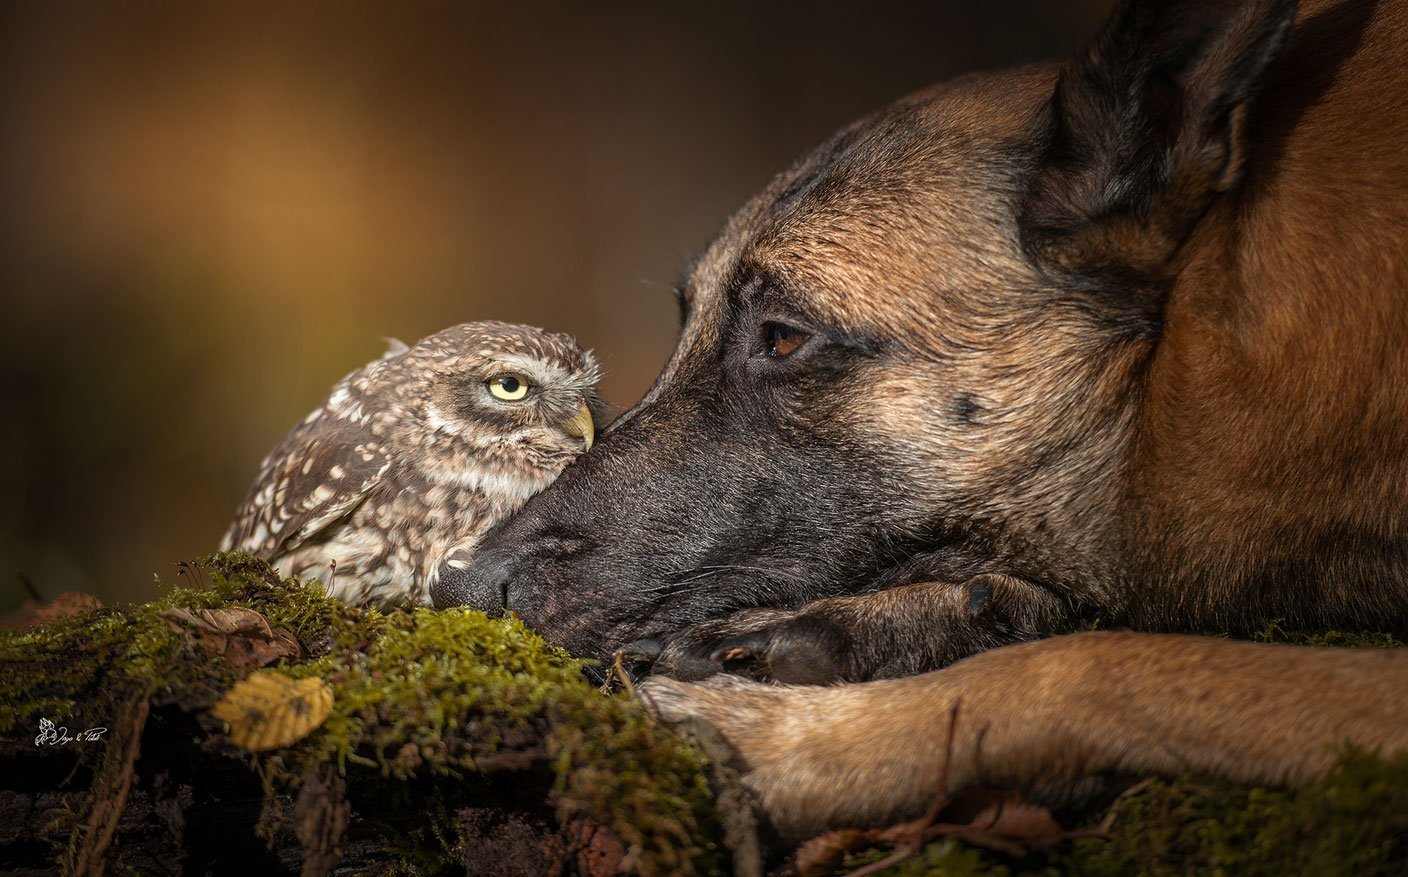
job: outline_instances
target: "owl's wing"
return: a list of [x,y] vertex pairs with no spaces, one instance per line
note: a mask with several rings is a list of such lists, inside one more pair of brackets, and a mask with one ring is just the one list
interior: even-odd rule
[[393,462],[381,441],[358,418],[346,419],[323,407],[293,429],[266,458],[253,488],[224,539],[222,549],[240,550],[272,560],[316,539],[319,535],[351,514],[377,488]]

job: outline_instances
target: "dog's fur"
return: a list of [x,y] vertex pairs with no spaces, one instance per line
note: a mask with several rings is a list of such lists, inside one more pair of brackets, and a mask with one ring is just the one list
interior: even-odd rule
[[[437,602],[509,608],[575,650],[604,656],[627,643],[679,679],[728,670],[784,682],[860,681],[929,671],[982,650],[1104,622],[1149,631],[1239,630],[1273,617],[1304,626],[1408,628],[1408,77],[1400,60],[1408,39],[1406,0],[1309,2],[1297,17],[1294,0],[1134,0],[1122,6],[1088,50],[1070,64],[964,78],[909,97],[846,130],[795,164],[733,218],[682,282],[680,344],[653,389],[580,461],[491,538],[472,571],[437,592]],[[1408,656],[1314,652],[1145,635],[1084,635],[994,652],[918,678],[822,690],[658,683],[650,690],[662,715],[706,714],[738,748],[772,816],[793,833],[911,813],[930,796],[949,703],[983,718],[983,759],[955,776],[1049,787],[1107,769],[1211,768],[1242,778],[1299,779],[1325,764],[1324,739],[1408,746]],[[831,809],[821,776],[842,767],[855,779],[906,777],[877,799]],[[956,729],[960,762],[976,744]]]

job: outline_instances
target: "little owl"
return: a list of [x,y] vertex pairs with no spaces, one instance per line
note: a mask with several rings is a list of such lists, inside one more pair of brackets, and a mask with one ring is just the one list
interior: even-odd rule
[[495,321],[458,325],[425,338],[410,348],[395,340],[385,355],[341,380],[325,401],[282,440],[264,462],[252,489],[223,540],[222,550],[238,550],[266,558],[284,575],[321,578],[330,595],[347,602],[387,606],[430,603],[429,594],[442,563],[463,564],[486,529],[515,511],[593,443],[598,368],[594,357],[568,336]]

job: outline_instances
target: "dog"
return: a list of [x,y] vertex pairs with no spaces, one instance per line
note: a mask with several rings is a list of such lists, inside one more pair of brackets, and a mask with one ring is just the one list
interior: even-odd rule
[[643,696],[665,720],[700,717],[722,730],[770,821],[785,838],[915,816],[936,795],[947,750],[949,789],[982,781],[1058,797],[1096,774],[1204,770],[1243,780],[1297,783],[1327,768],[1335,741],[1388,749],[1408,746],[1408,654],[1315,650],[1172,635],[1176,632],[1244,632],[1272,618],[1303,627],[1408,628],[1408,109],[1406,0],[1127,0],[1084,52],[1070,62],[960,78],[900,100],[807,153],[738,213],[683,276],[679,345],[650,391],[553,485],[490,535],[471,569],[440,584],[435,603],[515,611],[549,638],[601,659],[618,651],[655,665]]

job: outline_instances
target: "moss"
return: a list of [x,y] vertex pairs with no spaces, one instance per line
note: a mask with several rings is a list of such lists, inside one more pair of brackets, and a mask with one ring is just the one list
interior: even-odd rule
[[[385,784],[540,767],[550,772],[549,788],[561,820],[581,814],[609,827],[625,843],[641,873],[689,873],[717,870],[720,861],[704,758],[674,735],[648,722],[640,706],[623,696],[604,696],[588,683],[581,663],[543,640],[515,618],[491,618],[471,610],[375,612],[328,599],[317,584],[279,579],[265,563],[234,553],[202,558],[206,589],[173,588],[152,604],[87,611],[34,629],[0,632],[0,662],[18,670],[0,678],[0,732],[32,728],[41,716],[78,725],[102,724],[126,698],[151,697],[197,712],[210,704],[250,670],[208,653],[196,655],[189,640],[161,614],[174,607],[190,610],[232,606],[251,608],[294,635],[306,654],[279,667],[291,676],[319,676],[335,690],[333,712],[319,730],[288,749],[245,757],[268,779],[268,789],[291,788],[312,768],[331,761],[353,782],[370,777]],[[407,866],[435,858],[452,840],[449,829],[429,833],[432,850],[416,849]],[[443,814],[427,813],[427,825],[452,824]]]
[[210,578],[207,589],[171,588],[162,583],[166,595],[155,601],[135,606],[86,610],[49,624],[0,633],[0,664],[18,671],[0,676],[0,734],[31,725],[42,715],[57,721],[101,719],[113,714],[113,705],[128,697],[162,695],[181,697],[225,687],[241,675],[243,670],[218,661],[178,661],[186,642],[161,614],[174,607],[192,610],[242,605],[265,614],[273,625],[287,628],[313,656],[373,631],[379,619],[374,613],[353,610],[325,597],[317,584],[280,580],[265,563],[241,555],[224,554],[206,558],[202,568]]
[[627,847],[643,850],[668,874],[688,873],[695,862],[718,868],[723,859],[718,839],[723,831],[713,812],[713,797],[706,779],[704,755],[678,741],[663,746],[659,727],[647,722],[636,703],[618,698],[606,699],[575,698],[558,700],[554,705],[555,725],[549,739],[556,772],[560,819],[580,812],[610,824]]
[[[884,872],[905,877],[928,874],[961,877],[1027,877],[1054,875],[1178,877],[1185,875],[1355,875],[1359,877],[1408,873],[1408,752],[1385,758],[1358,751],[1345,751],[1331,774],[1316,783],[1297,790],[1263,788],[1199,778],[1157,781],[1121,803],[1116,825],[1108,839],[1089,838],[1066,841],[1051,852],[1016,861],[948,839],[929,844],[920,855]],[[1286,627],[1280,620],[1265,623],[1248,638],[1256,641],[1324,647],[1397,648],[1404,644],[1389,634],[1369,632],[1308,632]],[[845,871],[882,858],[882,851],[872,850],[847,859]],[[1089,813],[1085,820],[1093,825],[1101,814]]]
[[1408,867],[1408,752],[1385,760],[1360,752],[1346,752],[1330,775],[1312,785],[1296,790],[1277,790],[1193,780],[1159,782],[1126,802],[1111,841],[1075,840],[1064,858],[1065,872],[1088,875],[1152,875],[1218,874],[1261,875],[1402,874]]
[[[924,875],[943,875],[947,877],[1006,877],[1013,874],[1012,869],[998,858],[981,850],[951,839],[945,839],[928,844],[918,855],[882,872],[899,877],[920,877]],[[885,854],[879,851],[868,852],[847,858],[842,874],[879,860]],[[1050,869],[1053,874],[1060,872]]]
[[[602,695],[583,677],[583,665],[512,618],[492,619],[470,610],[388,612],[349,607],[326,597],[318,585],[278,578],[264,562],[224,553],[202,560],[203,588],[168,588],[161,599],[145,605],[88,610],[36,629],[0,632],[0,733],[31,730],[41,715],[76,726],[104,724],[131,697],[150,697],[198,715],[250,669],[201,652],[161,614],[172,608],[250,607],[295,636],[305,655],[279,665],[289,675],[321,677],[334,688],[334,711],[316,732],[288,749],[250,756],[225,745],[215,751],[248,762],[266,781],[265,836],[287,833],[292,816],[287,797],[312,770],[331,763],[345,776],[350,798],[374,796],[425,815],[414,835],[386,830],[387,867],[405,873],[431,873],[454,864],[468,842],[454,813],[480,795],[489,806],[511,789],[532,787],[562,826],[581,815],[611,828],[641,873],[684,874],[723,870],[725,861],[703,754],[650,722],[628,697]],[[1362,753],[1346,753],[1334,774],[1299,791],[1256,788],[1190,778],[1157,782],[1124,802],[1110,840],[1076,839],[1018,862],[950,839],[934,843],[890,873],[969,875],[1262,874],[1403,873],[1408,855],[1408,754],[1385,761]],[[1402,644],[1386,634],[1306,633],[1273,622],[1256,631],[1253,640],[1332,646],[1396,647]],[[881,850],[849,858],[848,869],[879,859]]]
[[293,675],[316,675],[331,682],[335,690],[334,711],[322,728],[303,745],[300,762],[333,760],[345,768],[349,762],[401,780],[417,774],[457,775],[471,773],[499,758],[514,764],[514,752],[540,746],[554,771],[560,818],[583,814],[610,826],[625,844],[640,849],[646,869],[685,874],[717,858],[704,758],[671,734],[648,722],[637,704],[620,696],[604,697],[585,680],[582,663],[549,644],[515,618],[490,618],[474,610],[416,610],[384,617],[377,636],[364,651],[342,650],[290,670]]
[[[948,877],[1053,877],[1058,874],[1085,877],[1182,877],[1186,875],[1237,875],[1241,877],[1354,874],[1358,877],[1400,875],[1408,871],[1408,752],[1385,760],[1363,752],[1347,751],[1325,779],[1297,790],[1266,789],[1210,780],[1158,781],[1123,802],[1109,839],[1083,838],[1065,842],[1049,854],[1036,853],[1019,862],[948,839],[930,844],[917,856],[883,872],[898,877],[941,875]],[[882,852],[874,850],[848,858],[842,873],[881,858]]]
[[1325,647],[1370,648],[1402,648],[1405,644],[1389,633],[1354,631],[1304,631],[1286,627],[1284,621],[1278,619],[1266,623],[1250,637],[1253,641]]

